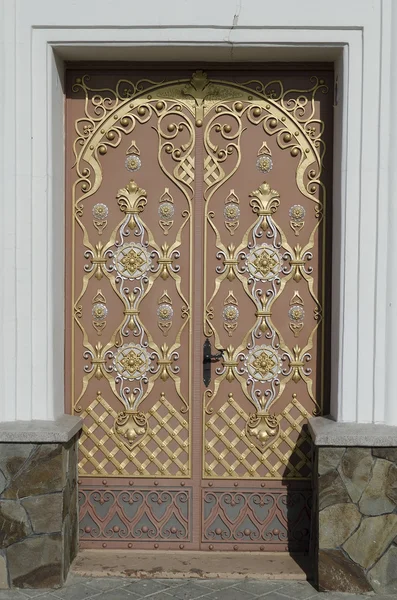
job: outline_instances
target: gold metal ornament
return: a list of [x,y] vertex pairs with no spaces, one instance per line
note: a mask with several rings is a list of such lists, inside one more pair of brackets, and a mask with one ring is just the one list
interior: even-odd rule
[[224,301],[224,307],[222,312],[224,324],[223,325],[230,338],[236,329],[238,324],[239,312],[238,305],[238,301],[231,289]]
[[159,224],[164,233],[164,235],[168,235],[169,230],[171,229],[174,223],[173,219],[175,212],[174,204],[174,200],[167,187],[166,187],[163,193],[159,199],[159,205],[158,209],[159,219]]
[[114,426],[114,430],[119,439],[131,450],[140,443],[142,439],[146,434],[148,430],[148,424],[146,415],[142,412],[130,410],[125,410],[117,414]]
[[173,259],[171,256],[171,250],[168,244],[164,243],[161,247],[161,256],[158,258],[158,262],[161,267],[160,275],[164,281],[169,277],[170,273],[170,267],[173,263]]
[[161,380],[165,382],[169,377],[173,375],[171,371],[170,372],[170,367],[173,361],[169,353],[169,348],[165,343],[161,347],[161,356],[158,360],[158,364],[160,368],[160,376]]
[[267,244],[262,244],[262,245],[251,251],[247,257],[247,266],[249,271],[254,278],[261,281],[273,281],[277,276],[281,269],[281,257],[277,250],[276,250],[271,246]]
[[120,210],[127,215],[132,215],[128,223],[132,228],[134,224],[134,215],[137,215],[143,211],[147,203],[147,195],[146,190],[140,188],[132,178],[126,187],[119,190],[116,197]]
[[291,322],[290,321],[289,327],[293,333],[295,337],[298,337],[303,327],[305,314],[304,309],[304,302],[298,291],[295,291],[290,301],[290,308],[288,312],[289,317]]
[[[249,194],[250,199],[250,205],[254,213],[261,217],[270,216],[275,213],[280,204],[280,194],[275,190],[271,189],[270,185],[266,181],[260,187]],[[265,222],[262,218],[262,229],[266,228]]]
[[150,366],[150,358],[147,350],[139,344],[130,343],[128,344],[124,344],[115,354],[113,363],[116,370],[123,379],[131,381],[135,380],[139,380],[144,377]]
[[148,251],[142,244],[136,243],[132,243],[121,246],[122,247],[114,254],[114,265],[121,277],[132,280],[140,278],[147,273],[151,264],[151,259]]
[[158,300],[158,307],[157,312],[158,324],[157,322],[159,328],[162,332],[164,336],[167,336],[172,324],[173,315],[172,300],[165,289],[163,293]]
[[294,232],[297,237],[303,228],[305,224],[305,218],[306,212],[303,206],[299,205],[294,205],[289,209],[290,223],[290,227]]
[[294,273],[293,277],[294,281],[299,282],[302,278],[302,269],[305,264],[305,260],[302,259],[303,251],[302,247],[298,243],[294,248],[294,254],[293,258],[289,261]]
[[127,150],[126,154],[127,156],[125,160],[125,166],[128,170],[132,172],[136,171],[140,169],[142,164],[140,156],[140,151],[135,142],[136,141],[132,141],[132,142]]
[[100,236],[103,232],[107,225],[107,217],[109,212],[108,208],[105,204],[101,203],[96,203],[92,209],[93,219],[93,223]]
[[235,269],[238,264],[238,260],[235,255],[236,247],[232,244],[227,245],[227,254],[223,261],[224,265],[227,269],[227,279],[232,282],[235,277]]
[[271,157],[272,155],[271,151],[266,142],[263,142],[261,147],[258,152],[257,156],[258,156],[256,163],[257,169],[262,172],[267,173],[272,169],[273,165],[273,161]]
[[301,355],[301,349],[299,346],[295,345],[292,350],[293,350],[293,360],[290,361],[290,365],[292,369],[292,379],[294,383],[298,383],[302,379],[303,379],[302,375],[303,375],[302,369],[305,363],[303,361]]
[[95,276],[97,280],[101,280],[104,273],[103,269],[107,262],[107,258],[104,255],[105,249],[104,245],[99,241],[94,248],[93,255],[91,259],[92,264],[95,270]]
[[93,356],[91,359],[91,364],[92,364],[95,377],[99,380],[106,375],[104,370],[105,360],[104,353],[104,349],[103,345],[99,342],[95,344]]
[[224,222],[225,226],[231,235],[234,235],[235,231],[239,227],[240,207],[239,208],[240,201],[238,197],[235,193],[234,189],[231,189],[229,194],[225,200],[224,215]]
[[107,325],[106,318],[108,313],[108,309],[106,305],[106,298],[102,293],[100,289],[98,289],[97,293],[92,299],[92,318],[93,316],[92,324],[98,335],[101,335],[103,330]]
[[[146,416],[148,423],[148,434],[138,438],[138,442],[131,451],[125,439],[115,439],[117,435],[114,430],[114,424],[117,420],[118,414],[98,391],[96,397],[81,414],[84,421],[80,444],[81,457],[79,464],[79,471],[81,475],[93,476],[104,475],[129,477],[133,473],[134,477],[149,477],[154,475],[158,477],[174,477],[189,476],[190,471],[189,462],[189,444],[188,440],[189,430],[188,422],[172,405],[166,398],[164,393],[160,393],[160,398],[152,407]],[[161,451],[152,453],[152,444]],[[112,427],[108,422],[108,416],[114,421]],[[95,444],[86,444],[89,440]],[[118,452],[113,452],[116,447]],[[86,425],[89,419],[90,425]]]
[[[297,399],[296,394],[292,394],[292,400],[277,418],[279,426],[279,434],[268,438],[272,441],[262,449],[257,438],[250,438],[247,432],[247,427],[250,417],[233,397],[233,393],[228,393],[228,397],[218,410],[209,417],[206,423],[206,439],[203,474],[205,478],[220,479],[264,479],[269,480],[286,479],[298,479],[307,478],[311,465],[311,456],[301,447],[310,443],[310,436],[303,427],[309,415],[307,411]],[[232,435],[228,436],[223,435],[226,426]],[[299,437],[296,441],[296,431],[300,432]],[[290,460],[293,455],[297,460]]]
[[269,444],[273,443],[274,439],[279,435],[280,427],[277,417],[264,411],[258,411],[257,413],[251,414],[245,428],[247,437],[259,450],[264,451]]
[[194,72],[189,83],[182,88],[182,94],[193,99],[195,107],[195,121],[197,127],[202,127],[206,106],[210,101],[212,105],[215,101],[225,100],[230,97],[231,98],[237,94],[234,91],[234,95],[231,89],[226,89],[222,86],[217,85],[208,79],[208,75],[201,70]]
[[248,354],[246,360],[246,367],[249,374],[255,379],[262,382],[267,382],[271,381],[277,377],[281,371],[281,358],[275,349],[267,345],[261,345],[253,348]]
[[128,148],[126,152],[127,155],[136,155],[140,156],[141,153],[139,149],[136,144],[135,140],[133,140]]

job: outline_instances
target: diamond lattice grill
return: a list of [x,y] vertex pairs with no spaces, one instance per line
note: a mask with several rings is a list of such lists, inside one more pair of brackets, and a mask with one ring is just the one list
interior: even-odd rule
[[148,433],[134,449],[130,451],[114,434],[113,426],[117,413],[101,395],[97,397],[81,415],[84,420],[83,431],[80,441],[80,454],[79,471],[81,476],[96,476],[100,475],[115,476],[142,476],[185,477],[189,475],[189,444],[188,439],[189,427],[185,418],[163,397],[150,409],[148,416]]
[[217,478],[221,477],[238,478],[267,478],[278,479],[289,478],[310,479],[311,473],[311,439],[302,429],[309,415],[302,405],[295,399],[287,405],[281,414],[280,426],[281,434],[264,452],[259,451],[245,434],[245,425],[249,417],[238,405],[234,399],[230,398],[218,411],[209,418],[206,424],[205,454],[206,456],[204,477]]

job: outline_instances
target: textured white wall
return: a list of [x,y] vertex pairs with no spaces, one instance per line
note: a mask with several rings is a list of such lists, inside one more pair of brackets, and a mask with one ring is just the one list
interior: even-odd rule
[[136,6],[125,0],[73,0],[0,0],[0,122],[0,254],[1,284],[0,307],[0,420],[42,418],[52,419],[63,411],[63,144],[62,59],[85,59],[102,58],[141,60],[150,59],[245,60],[335,60],[340,82],[340,99],[335,111],[334,260],[332,370],[332,414],[337,420],[397,424],[397,404],[393,396],[397,330],[397,284],[386,275],[397,270],[395,174],[393,162],[397,123],[391,104],[391,76],[397,69],[397,47],[391,45],[392,17],[397,28],[396,5],[392,15],[392,0],[301,0],[287,0],[273,6],[256,0],[176,1],[172,5],[156,0]]

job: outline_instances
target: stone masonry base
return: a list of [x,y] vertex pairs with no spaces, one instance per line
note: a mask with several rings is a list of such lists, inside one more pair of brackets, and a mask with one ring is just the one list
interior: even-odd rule
[[[315,542],[316,584],[321,591],[334,591],[356,593],[372,592],[397,593],[397,448],[386,444],[397,445],[397,428],[386,428],[394,431],[394,439],[373,435],[351,436],[347,435],[350,430],[357,434],[360,425],[337,424],[323,418],[318,418],[310,425],[315,445],[314,501],[315,511],[314,534]],[[325,427],[329,432],[324,436]]]
[[[70,565],[77,553],[78,543],[77,455],[78,433],[72,430],[72,438],[65,442],[56,441],[51,442],[0,441],[0,588],[49,588],[62,586],[68,573]],[[0,424],[0,440],[34,438],[40,437],[46,439],[66,439],[65,435],[24,435],[2,435],[1,428],[6,424]]]

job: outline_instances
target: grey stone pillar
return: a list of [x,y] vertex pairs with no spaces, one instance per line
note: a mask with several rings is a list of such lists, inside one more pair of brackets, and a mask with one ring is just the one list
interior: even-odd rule
[[397,427],[366,424],[337,423],[324,417],[310,419],[309,425],[315,445],[313,550],[315,555],[315,572],[316,584],[321,591],[335,591],[355,593],[371,592],[397,593]]
[[49,588],[62,586],[67,576],[70,565],[76,555],[78,546],[77,452],[77,443],[82,421],[77,417],[65,415],[55,421],[40,421],[0,423],[0,588]]

